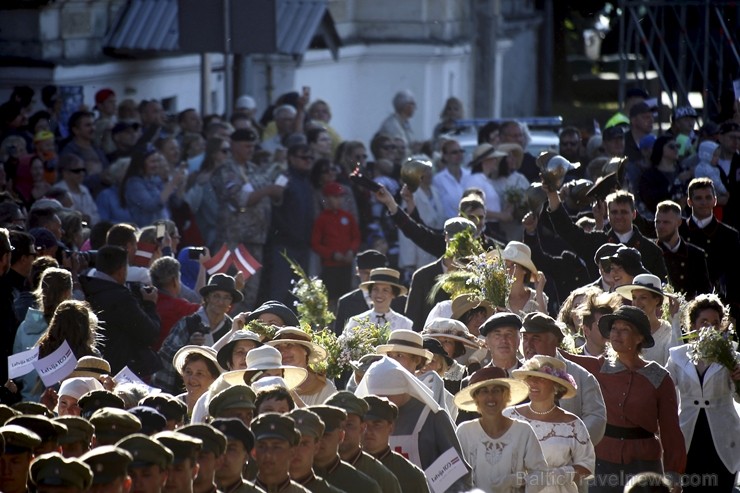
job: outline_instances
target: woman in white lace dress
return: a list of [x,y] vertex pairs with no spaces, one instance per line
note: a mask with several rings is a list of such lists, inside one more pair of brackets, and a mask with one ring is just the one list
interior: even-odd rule
[[555,358],[546,356],[534,356],[520,368],[511,372],[514,378],[525,381],[529,388],[529,402],[507,410],[505,414],[510,418],[528,422],[532,427],[539,440],[548,468],[545,474],[534,480],[544,487],[541,491],[549,493],[574,493],[578,491],[578,483],[592,474],[595,468],[595,452],[585,425],[578,417],[558,407],[556,400],[575,396],[576,388],[574,380],[567,372],[565,363]]
[[[508,418],[501,414],[505,407],[521,401],[527,397],[527,387],[521,382],[507,377],[506,371],[496,367],[486,367],[475,372],[471,378],[470,385],[461,390],[455,397],[455,403],[459,409],[481,413],[481,418],[461,423],[456,430],[466,460],[473,468],[473,485],[486,492],[509,493],[525,491],[526,479],[540,477],[547,467],[538,438],[531,427],[525,422]],[[538,491],[537,484],[532,484],[526,491]]]

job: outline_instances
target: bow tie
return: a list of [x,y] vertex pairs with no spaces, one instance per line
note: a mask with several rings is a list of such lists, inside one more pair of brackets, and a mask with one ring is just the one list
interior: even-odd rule
[[376,313],[375,315],[377,324],[378,323],[387,323],[387,320],[385,314],[378,314]]

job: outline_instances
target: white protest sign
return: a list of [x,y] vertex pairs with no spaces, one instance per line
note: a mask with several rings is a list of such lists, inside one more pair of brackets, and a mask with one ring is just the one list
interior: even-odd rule
[[49,355],[34,362],[33,366],[36,370],[45,386],[49,387],[61,381],[74,371],[77,360],[66,340],[60,347]]
[[33,364],[38,358],[39,350],[38,346],[34,348],[18,353],[12,355],[8,357],[8,378],[11,379],[23,376],[31,372],[34,368]]
[[143,381],[126,365],[113,379],[116,383],[118,385],[126,383],[141,385],[149,389],[149,395],[155,394],[160,392],[161,390],[157,388],[151,387]]
[[443,493],[453,485],[453,483],[467,474],[468,470],[464,462],[460,457],[455,448],[451,447],[429,466],[425,471],[428,483],[434,493]]

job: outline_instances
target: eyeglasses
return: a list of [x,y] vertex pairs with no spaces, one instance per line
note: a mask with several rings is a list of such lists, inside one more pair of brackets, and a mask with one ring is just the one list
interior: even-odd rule
[[75,169],[69,169],[68,171],[72,173],[79,174],[83,174],[87,172],[86,168],[79,168]]

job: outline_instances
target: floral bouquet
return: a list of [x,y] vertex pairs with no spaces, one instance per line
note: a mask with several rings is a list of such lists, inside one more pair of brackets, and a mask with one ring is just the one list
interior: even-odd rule
[[501,253],[499,249],[481,253],[474,256],[455,261],[454,269],[437,277],[437,281],[430,291],[429,299],[433,301],[440,288],[448,293],[452,299],[461,294],[472,293],[483,299],[488,301],[495,307],[506,307],[511,286],[513,279],[508,275]]
[[310,325],[312,329],[317,330],[328,328],[336,317],[329,309],[328,296],[326,288],[321,280],[317,278],[308,276],[300,265],[289,257],[283,251],[282,255],[286,260],[295,274],[299,277],[298,281],[293,280],[291,292],[297,299],[294,303],[297,309],[301,322]]
[[351,370],[350,362],[358,360],[366,354],[374,353],[376,346],[387,343],[391,331],[388,323],[381,325],[370,322],[369,317],[365,317],[359,321],[358,325],[346,331],[338,337],[331,331],[327,329],[312,332],[313,341],[326,349],[328,353],[328,359],[311,366],[314,371],[325,375],[330,378],[335,378],[347,371]]
[[678,312],[679,320],[683,320],[686,309],[688,304],[685,293],[676,291],[671,284],[665,284],[663,291],[665,294],[661,308],[660,317],[669,324],[673,324],[673,317],[671,313],[671,303],[678,303]]
[[446,258],[457,259],[462,259],[468,257],[479,255],[484,253],[484,249],[479,239],[474,236],[473,232],[466,230],[456,234],[449,240],[445,255]]
[[[735,345],[731,339],[732,325],[726,330],[720,331],[712,327],[704,327],[698,331],[698,336],[694,332],[695,335],[689,345],[688,355],[691,361],[695,364],[702,360],[708,363],[716,363],[726,368],[732,373],[740,362],[740,358],[735,349]],[[740,382],[734,382],[735,386],[735,391],[740,397]]]
[[279,328],[273,325],[269,325],[262,322],[258,320],[252,320],[245,325],[243,329],[251,331],[259,335],[262,342],[266,342],[272,340],[279,329]]
[[525,194],[525,191],[519,188],[511,187],[504,190],[504,199],[505,203],[509,204],[513,207],[512,213],[514,221],[521,221],[524,216],[529,210]]

